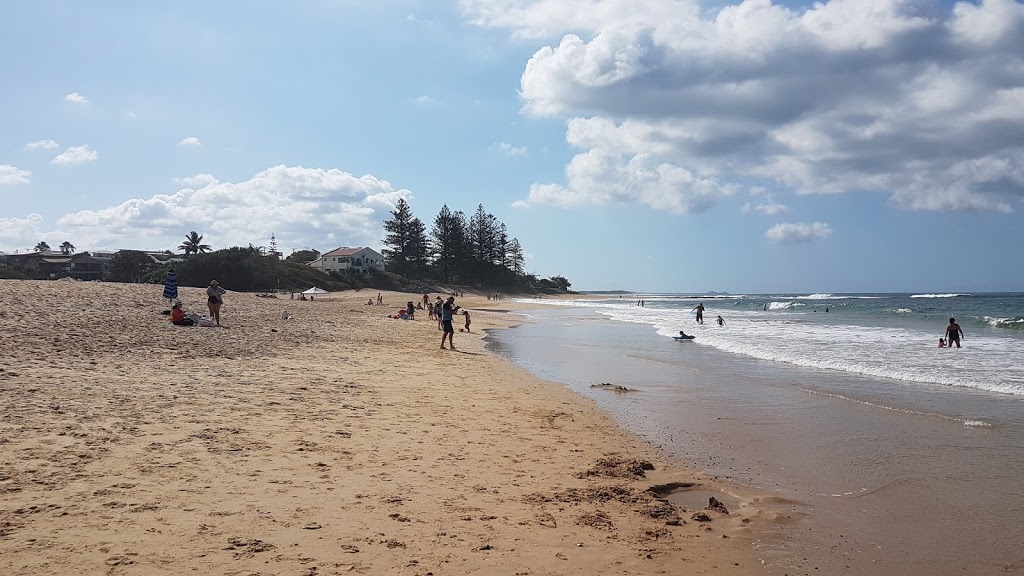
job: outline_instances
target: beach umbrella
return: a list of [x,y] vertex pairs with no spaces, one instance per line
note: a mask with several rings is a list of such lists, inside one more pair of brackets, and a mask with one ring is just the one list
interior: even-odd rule
[[163,298],[171,300],[177,299],[178,295],[176,273],[172,267],[168,272],[163,292]]
[[301,293],[303,294],[312,295],[326,294],[330,292],[327,291],[317,287],[313,287]]

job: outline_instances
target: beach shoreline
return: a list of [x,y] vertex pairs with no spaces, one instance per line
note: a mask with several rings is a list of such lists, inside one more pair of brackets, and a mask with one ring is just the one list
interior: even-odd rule
[[[424,316],[407,322],[385,316],[416,296],[385,292],[386,307],[365,305],[371,290],[333,294],[309,303],[228,292],[222,314],[223,328],[175,327],[161,314],[160,285],[0,280],[4,354],[0,358],[0,388],[7,402],[0,412],[0,495],[0,572],[7,574],[87,574],[270,573],[537,574],[664,573],[766,574],[754,549],[786,506],[697,473],[618,425],[590,399],[542,379],[486,350],[482,330],[509,326],[524,319],[486,309],[520,309],[522,305],[471,295],[458,302],[473,311],[473,334],[455,333],[456,351],[439,350],[437,325]],[[711,493],[729,492],[730,513],[668,505],[666,498],[697,489]],[[187,310],[205,312],[201,289],[180,288]]]

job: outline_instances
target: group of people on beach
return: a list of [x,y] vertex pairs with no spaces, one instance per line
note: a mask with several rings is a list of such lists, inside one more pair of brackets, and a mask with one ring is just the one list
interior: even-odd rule
[[[208,298],[207,302],[210,315],[216,326],[221,326],[220,321],[220,311],[223,304],[223,295],[227,292],[219,284],[217,280],[212,280],[206,290]],[[181,300],[175,300],[172,307],[170,314],[172,324],[179,326],[194,326],[198,323],[195,319],[185,314]]]

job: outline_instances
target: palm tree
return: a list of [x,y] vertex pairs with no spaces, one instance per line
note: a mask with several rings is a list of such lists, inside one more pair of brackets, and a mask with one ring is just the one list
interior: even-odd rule
[[48,251],[50,250],[50,246],[44,241],[41,241],[34,247],[34,251],[39,252],[43,252]]
[[186,240],[177,248],[184,251],[186,256],[195,253],[204,253],[212,250],[211,246],[202,243],[203,235],[199,235],[196,231],[192,231],[186,236]]
[[64,241],[59,247],[62,254],[67,255],[75,253],[76,248],[73,244],[68,241]]

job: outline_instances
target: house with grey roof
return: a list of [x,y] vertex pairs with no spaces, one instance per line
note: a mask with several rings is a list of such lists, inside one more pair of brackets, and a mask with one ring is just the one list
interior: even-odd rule
[[341,247],[323,254],[309,265],[324,272],[335,272],[354,271],[366,274],[371,270],[377,270],[383,272],[385,269],[384,256],[378,252],[368,247]]

